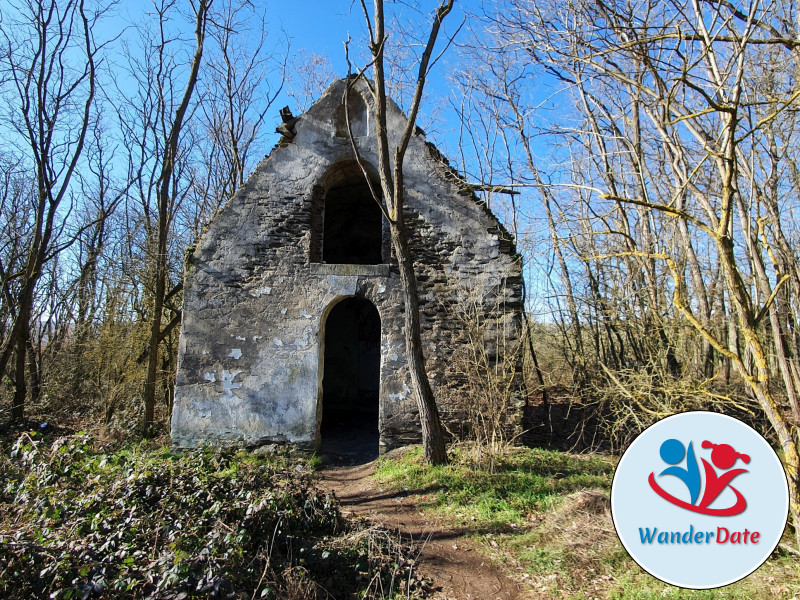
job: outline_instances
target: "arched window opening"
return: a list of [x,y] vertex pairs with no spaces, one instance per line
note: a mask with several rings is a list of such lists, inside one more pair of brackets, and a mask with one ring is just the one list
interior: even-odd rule
[[[319,184],[314,187],[311,206],[311,235],[309,247],[309,258],[311,262],[322,262],[330,264],[350,264],[373,265],[384,263],[386,249],[382,212],[372,193],[361,169],[355,161],[346,161],[332,166]],[[378,182],[371,178],[373,189],[380,190]]]
[[323,261],[332,264],[379,264],[383,261],[381,255],[382,225],[382,214],[379,207],[372,197],[369,187],[365,181],[339,186],[328,191],[325,200],[324,234],[323,241]]

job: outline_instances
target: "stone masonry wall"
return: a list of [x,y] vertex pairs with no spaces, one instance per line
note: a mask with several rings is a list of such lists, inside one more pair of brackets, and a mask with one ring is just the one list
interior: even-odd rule
[[[321,389],[321,362],[325,317],[339,299],[361,295],[376,306],[381,318],[381,352],[379,412],[381,446],[385,449],[419,441],[419,424],[406,363],[403,333],[403,307],[399,276],[385,236],[382,265],[342,265],[319,263],[320,198],[339,181],[353,159],[349,140],[342,135],[340,106],[346,82],[339,81],[296,123],[294,139],[275,148],[203,234],[187,264],[184,308],[172,429],[173,444],[184,447],[213,443],[252,445],[275,442],[314,446],[318,441]],[[424,348],[435,393],[449,401],[439,406],[457,430],[459,381],[451,367],[454,350],[464,339],[455,313],[467,295],[501,308],[487,317],[496,323],[488,329],[519,328],[521,301],[521,269],[513,244],[497,221],[452,174],[420,132],[412,137],[404,166],[407,195],[407,219],[419,285]],[[356,144],[364,161],[377,165],[367,93],[363,93]],[[390,135],[396,140],[405,125],[405,116],[392,103],[388,123]]]

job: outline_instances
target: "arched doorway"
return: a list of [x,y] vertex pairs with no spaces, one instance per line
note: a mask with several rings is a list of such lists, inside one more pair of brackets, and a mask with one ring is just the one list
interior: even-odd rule
[[338,302],[330,311],[325,320],[324,329],[324,346],[320,437],[322,453],[346,460],[371,459],[377,457],[379,440],[378,425],[378,403],[380,384],[380,359],[381,325],[380,316],[375,306],[365,298],[351,297]]

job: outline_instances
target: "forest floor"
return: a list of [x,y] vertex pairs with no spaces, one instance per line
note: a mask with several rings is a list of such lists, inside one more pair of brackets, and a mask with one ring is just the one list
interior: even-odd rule
[[438,468],[424,465],[419,446],[395,451],[376,459],[346,455],[323,456],[326,465],[315,474],[315,484],[338,499],[342,513],[366,520],[375,527],[395,532],[413,549],[415,577],[423,579],[436,600],[612,599],[729,599],[776,598],[796,600],[800,599],[800,571],[796,557],[777,551],[763,566],[744,580],[717,590],[694,591],[672,587],[646,574],[632,561],[616,538],[610,516],[609,492],[614,460],[599,454],[579,455],[547,450],[515,448],[486,468],[485,457],[476,457],[474,447],[460,446],[451,449],[452,464]]
[[585,600],[605,598],[620,600],[800,599],[800,563],[795,555],[777,550],[756,572],[736,583],[717,590],[692,591],[666,585],[641,570],[621,547],[611,521],[609,495],[615,460],[611,455],[510,446],[497,453],[463,441],[449,448],[450,465],[427,466],[418,445],[377,456],[374,441],[347,439],[323,447],[322,457],[277,450],[270,454],[209,448],[173,453],[166,437],[153,442],[110,442],[32,421],[28,431],[0,432],[0,597],[12,600],[35,598],[118,597],[208,598],[210,589],[236,590],[251,598],[433,598],[437,600]]
[[376,465],[374,461],[362,465],[328,467],[319,473],[318,483],[324,490],[334,493],[341,505],[344,514],[367,519],[373,524],[382,528],[398,531],[405,541],[412,544],[418,553],[417,574],[430,582],[436,592],[433,597],[443,600],[519,600],[536,597],[521,577],[517,578],[491,561],[472,537],[478,528],[452,526],[445,521],[420,510],[415,497],[404,491],[393,491],[383,488],[372,478]]

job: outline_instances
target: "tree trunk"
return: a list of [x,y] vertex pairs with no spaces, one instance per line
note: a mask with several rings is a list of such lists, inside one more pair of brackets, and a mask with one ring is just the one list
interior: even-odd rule
[[195,87],[202,58],[208,18],[208,12],[213,0],[200,0],[196,10],[196,27],[195,32],[196,46],[184,94],[170,126],[161,165],[161,171],[157,186],[158,227],[156,232],[155,273],[153,308],[150,327],[148,365],[145,385],[144,412],[144,435],[149,437],[153,432],[155,413],[155,401],[157,386],[159,347],[162,337],[161,325],[165,297],[168,260],[167,241],[169,231],[173,176],[179,148],[179,138]]
[[144,437],[152,436],[155,422],[155,401],[158,379],[158,370],[159,348],[161,337],[161,325],[165,292],[166,266],[166,212],[159,207],[159,223],[156,255],[155,278],[155,288],[151,321],[148,360],[145,388]]
[[[387,127],[387,103],[384,67],[385,29],[383,0],[374,0],[374,29],[364,3],[362,5],[370,33],[370,50],[373,56],[375,115],[375,136],[378,158],[378,170],[384,199],[374,196],[390,224],[392,243],[398,262],[405,301],[405,342],[409,368],[420,416],[422,438],[426,461],[431,464],[445,464],[447,460],[444,438],[434,395],[427,375],[421,341],[417,284],[404,221],[404,195],[403,162],[405,153],[413,133],[427,75],[429,62],[442,21],[452,9],[454,0],[448,0],[439,6],[435,14],[427,44],[421,56],[414,94],[406,125],[399,142],[394,151],[394,165],[390,160],[389,139]],[[357,160],[361,161],[351,134],[351,140]]]
[[24,419],[24,412],[27,389],[26,382],[26,369],[27,341],[29,333],[27,327],[23,326],[16,344],[15,367],[15,391],[13,400],[11,418],[12,422],[21,423]]
[[35,405],[40,400],[42,380],[42,366],[41,347],[37,353],[37,348],[34,344],[29,331],[27,338],[27,363],[28,373],[30,380],[30,402]]
[[404,296],[405,310],[405,329],[404,336],[410,374],[419,412],[425,458],[428,463],[438,465],[447,463],[447,456],[440,419],[434,395],[426,371],[420,331],[419,306],[417,284],[404,223],[400,217],[392,226],[392,243],[398,262]]

